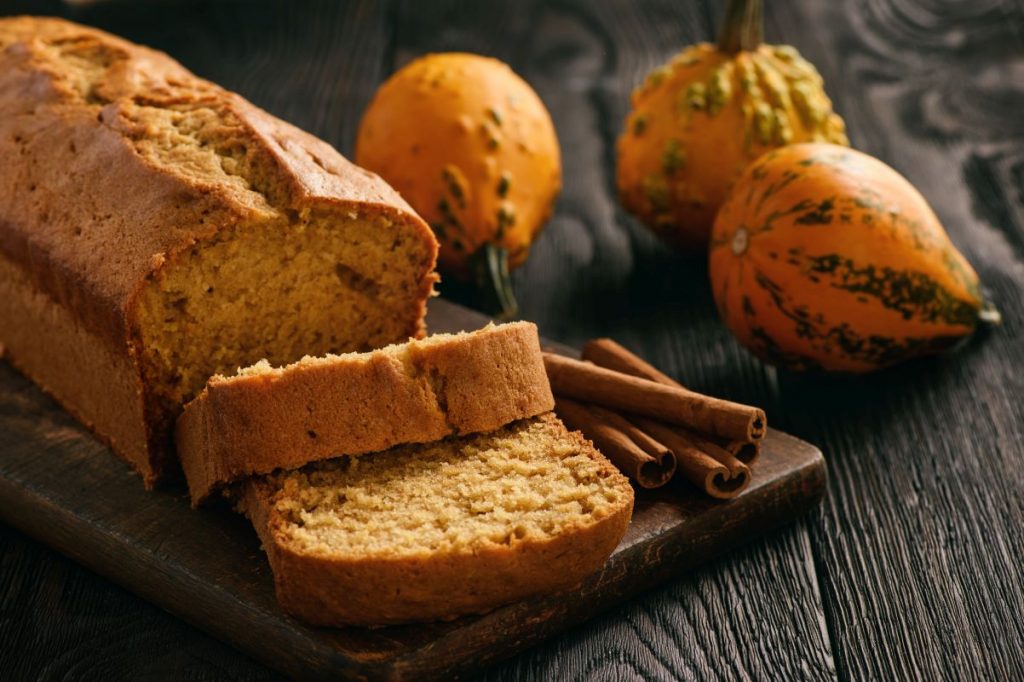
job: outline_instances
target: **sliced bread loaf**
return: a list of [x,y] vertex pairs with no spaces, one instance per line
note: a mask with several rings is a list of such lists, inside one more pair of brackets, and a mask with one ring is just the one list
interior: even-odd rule
[[36,382],[140,472],[148,486],[176,471],[170,435],[182,404],[193,398],[211,375],[264,359],[283,365],[307,355],[365,350],[422,334],[424,306],[432,291],[437,244],[430,230],[394,190],[376,176],[351,164],[330,146],[191,73],[167,56],[88,27],[50,18],[0,17],[0,341],[7,359]]
[[291,468],[335,456],[369,453],[405,443],[432,442],[450,435],[490,431],[513,421],[553,410],[553,401],[543,364],[536,325],[526,321],[497,326],[491,325],[472,333],[442,334],[370,352],[311,358],[277,369],[264,362],[242,370],[232,377],[214,376],[199,396],[187,405],[176,426],[176,445],[195,505],[221,486],[249,475],[269,473],[278,468]]
[[620,540],[631,517],[633,494],[630,484],[586,439],[566,429],[552,413],[519,421],[491,433],[449,438],[435,443],[399,446],[366,458],[343,457],[309,465],[301,469],[248,480],[239,485],[237,506],[253,521],[273,569],[278,599],[287,612],[316,625],[380,625],[404,622],[442,620],[485,611],[532,595],[572,588],[601,566]]

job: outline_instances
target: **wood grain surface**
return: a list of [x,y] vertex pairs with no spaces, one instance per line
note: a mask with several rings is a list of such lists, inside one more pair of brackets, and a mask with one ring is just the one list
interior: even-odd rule
[[[811,381],[780,375],[780,390],[787,408],[786,426],[827,446],[834,477],[823,521],[811,530],[839,674],[868,679],[1024,679],[1024,485],[1024,335],[1024,222],[1021,215],[1024,160],[1024,6],[1005,2],[955,3],[816,3],[797,12],[780,2],[771,24],[808,37],[801,51],[818,64],[827,82],[846,84],[837,94],[855,146],[887,161],[924,192],[954,241],[974,265],[1003,313],[1005,323],[948,357],[921,361],[877,376],[854,381]],[[849,26],[849,30],[821,32],[822,27]]]
[[[573,344],[598,335],[614,336],[690,386],[765,406],[772,424],[819,444],[831,462],[830,493],[821,514],[495,668],[487,679],[1024,679],[1024,568],[1024,445],[1024,333],[1024,4],[1017,0],[946,2],[939,0],[766,0],[767,38],[792,44],[819,67],[855,145],[895,166],[925,193],[955,241],[976,266],[1002,311],[1006,323],[951,354],[862,379],[816,379],[777,373],[755,361],[733,342],[714,314],[703,261],[671,255],[621,211],[612,192],[614,145],[633,83],[684,44],[711,38],[721,7],[710,0],[490,0],[483,2],[112,3],[70,10],[62,3],[7,0],[0,12],[60,13],[168,50],[191,68],[350,151],[357,120],[379,79],[424,50],[464,49],[502,57],[537,88],[555,118],[564,154],[565,189],[556,214],[514,281],[524,317],[538,322],[546,336]],[[0,668],[22,678],[269,679],[272,673],[9,529],[0,534]],[[464,294],[448,283],[446,297]]]

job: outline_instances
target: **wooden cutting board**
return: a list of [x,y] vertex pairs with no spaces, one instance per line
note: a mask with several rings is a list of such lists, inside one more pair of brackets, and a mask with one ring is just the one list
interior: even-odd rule
[[[513,604],[485,615],[436,624],[392,627],[373,630],[310,628],[281,613],[275,601],[272,576],[251,525],[224,507],[191,511],[184,488],[145,493],[140,480],[64,411],[6,363],[0,362],[0,518],[176,615],[288,675],[302,679],[435,678],[465,673],[517,652],[796,518],[816,505],[824,493],[826,470],[822,455],[816,447],[778,431],[770,430],[748,491],[730,502],[712,501],[679,481],[657,491],[639,491],[630,530],[601,571],[589,578],[579,590]],[[480,314],[441,300],[433,300],[428,320],[431,331],[472,330],[487,322]]]

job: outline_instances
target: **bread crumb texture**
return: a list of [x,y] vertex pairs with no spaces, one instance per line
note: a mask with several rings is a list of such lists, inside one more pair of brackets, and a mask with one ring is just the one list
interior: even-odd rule
[[273,503],[279,540],[295,553],[333,557],[400,559],[453,554],[472,554],[487,547],[512,547],[533,541],[544,541],[585,528],[622,509],[633,494],[628,481],[584,439],[569,433],[554,417],[544,416],[515,423],[495,432],[422,445],[403,446],[360,458],[345,457],[310,465],[298,471],[276,474],[270,480],[277,489]]
[[213,374],[230,372],[261,359],[280,365],[310,354],[365,350],[408,337],[416,332],[416,310],[425,293],[418,278],[431,256],[409,235],[401,236],[387,220],[331,220],[291,225],[283,222],[274,229],[238,229],[225,232],[213,242],[197,245],[143,293],[138,326],[144,342],[146,374],[171,404],[178,405],[193,398]]
[[265,358],[247,367],[238,368],[235,374],[231,376],[215,375],[211,377],[211,383],[229,382],[234,378],[255,377],[278,378],[292,372],[298,372],[311,367],[335,365],[340,362],[368,362],[374,355],[382,355],[393,359],[402,365],[406,375],[412,377],[417,376],[423,371],[415,366],[414,356],[418,350],[447,344],[474,336],[493,333],[503,327],[519,327],[526,323],[516,322],[499,325],[490,322],[479,330],[432,334],[420,339],[412,339],[399,343],[393,343],[365,352],[331,353],[321,356],[306,355],[299,360],[286,366],[276,367]]

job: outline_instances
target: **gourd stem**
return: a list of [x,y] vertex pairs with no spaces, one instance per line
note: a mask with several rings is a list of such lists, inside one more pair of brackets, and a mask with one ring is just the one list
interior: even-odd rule
[[978,316],[979,321],[985,324],[996,326],[1002,324],[1002,319],[1001,314],[995,306],[991,302],[986,300],[983,304]]
[[484,311],[503,321],[513,318],[518,312],[518,305],[514,295],[509,274],[507,249],[489,243],[482,246],[473,256],[470,263],[478,289],[481,303]]
[[718,49],[724,53],[733,54],[743,51],[753,51],[763,42],[763,15],[762,0],[729,0],[718,41]]

